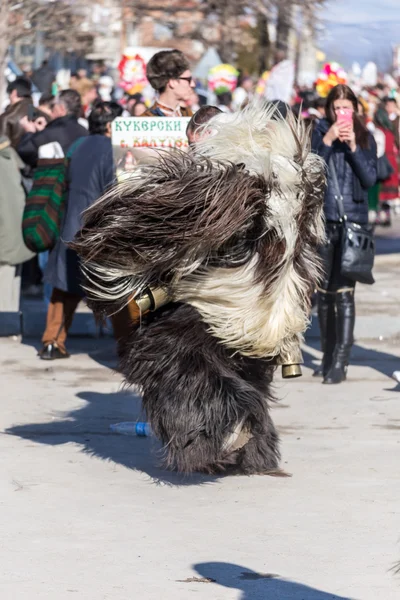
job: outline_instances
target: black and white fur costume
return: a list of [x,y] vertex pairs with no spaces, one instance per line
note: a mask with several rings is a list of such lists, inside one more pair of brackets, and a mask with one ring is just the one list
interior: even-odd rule
[[125,350],[121,367],[128,383],[140,386],[146,415],[156,436],[165,444],[166,466],[182,471],[265,473],[277,470],[279,458],[278,437],[268,411],[275,358],[297,346],[308,322],[310,296],[320,272],[315,250],[324,238],[322,203],[324,188],[324,167],[320,158],[311,153],[307,132],[290,112],[285,119],[273,108],[252,104],[237,114],[215,116],[206,127],[213,132],[197,144],[195,153],[162,154],[157,164],[141,167],[135,177],[115,187],[86,212],[85,224],[74,245],[82,259],[89,299],[95,311],[110,314],[128,303],[132,297],[138,298],[148,289],[162,288],[172,301],[142,320]]

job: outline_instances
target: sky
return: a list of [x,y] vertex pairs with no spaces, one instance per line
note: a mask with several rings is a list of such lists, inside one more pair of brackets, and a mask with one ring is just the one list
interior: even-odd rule
[[348,68],[355,60],[363,66],[369,60],[375,61],[380,69],[386,69],[392,60],[392,46],[400,43],[400,0],[328,0],[326,6],[321,12],[321,18],[324,28],[321,36],[319,45],[326,54],[328,60],[337,60]]

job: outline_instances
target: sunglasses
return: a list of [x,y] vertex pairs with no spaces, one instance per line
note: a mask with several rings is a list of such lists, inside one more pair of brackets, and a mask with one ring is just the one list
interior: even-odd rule
[[189,77],[178,77],[179,80],[184,80],[188,82],[189,84],[190,85],[193,81],[193,77],[191,76]]

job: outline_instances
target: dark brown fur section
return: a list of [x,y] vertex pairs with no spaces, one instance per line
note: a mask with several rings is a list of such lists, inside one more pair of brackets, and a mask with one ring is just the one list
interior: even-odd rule
[[[201,471],[211,473],[232,472],[249,473],[265,473],[277,471],[279,457],[278,436],[268,412],[268,401],[272,400],[270,387],[274,368],[267,360],[249,358],[231,352],[210,335],[196,310],[190,306],[174,304],[157,312],[150,322],[137,331],[122,361],[123,372],[129,384],[139,384],[143,394],[143,407],[156,435],[165,445],[165,461],[167,467],[183,472]],[[223,450],[224,441],[240,422],[250,431],[253,437],[244,447],[230,454]]]
[[[263,177],[249,174],[242,166],[229,163],[212,163],[208,159],[179,152],[169,155],[165,154],[159,162],[146,169],[146,178],[138,185],[136,181],[118,186],[86,212],[84,226],[72,246],[77,251],[84,263],[94,262],[105,267],[125,268],[128,272],[139,276],[149,285],[169,284],[189,266],[196,263],[206,264],[217,256],[227,255],[244,240],[254,242],[262,230],[263,217],[267,211],[266,202],[269,192],[268,184]],[[248,259],[249,247],[241,244],[246,250]],[[238,250],[232,260],[238,259]]]

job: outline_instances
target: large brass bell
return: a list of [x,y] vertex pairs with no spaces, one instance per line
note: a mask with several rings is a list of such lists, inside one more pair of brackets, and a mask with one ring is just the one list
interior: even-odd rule
[[302,376],[302,370],[300,364],[295,363],[297,364],[283,364],[282,367],[282,377],[286,379],[287,378],[296,378]]
[[281,365],[282,369],[282,377],[286,379],[296,378],[302,376],[302,372],[301,365],[303,363],[303,359],[300,347],[296,342],[293,346],[290,352],[285,353],[281,353],[277,358],[276,364]]

